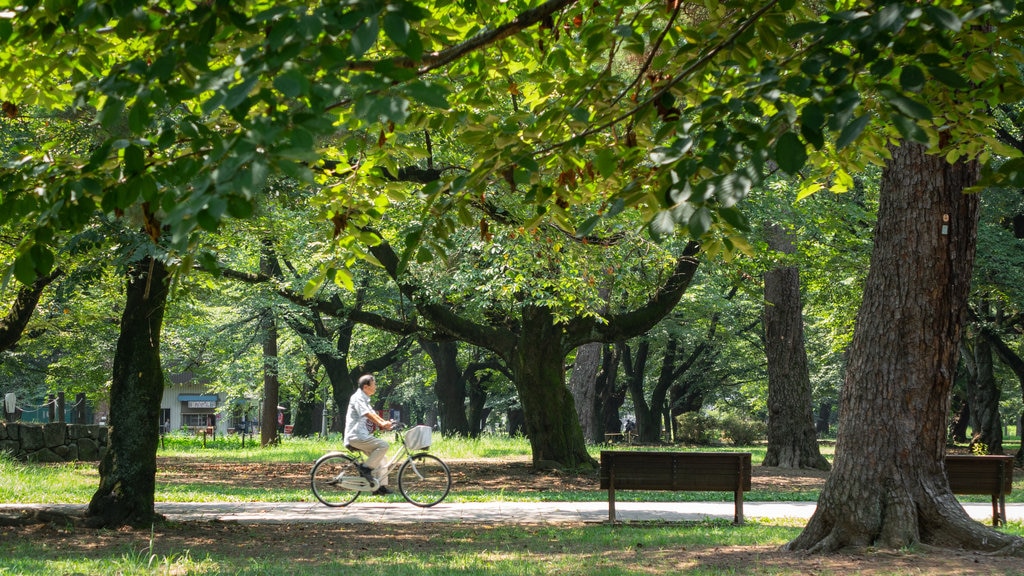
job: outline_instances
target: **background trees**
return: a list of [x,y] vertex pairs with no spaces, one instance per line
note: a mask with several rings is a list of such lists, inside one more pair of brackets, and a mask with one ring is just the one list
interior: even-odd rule
[[[496,351],[517,385],[536,462],[587,463],[572,401],[563,386],[565,357],[582,343],[620,340],[645,332],[670,311],[700,265],[748,252],[749,215],[743,203],[773,172],[800,180],[799,199],[824,186],[838,193],[857,188],[852,174],[888,157],[888,144],[900,139],[929,144],[948,161],[1018,155],[996,137],[989,109],[1021,95],[1012,6],[1003,2],[948,6],[893,3],[825,9],[788,0],[757,5],[667,3],[662,10],[628,1],[467,3],[358,1],[343,4],[209,2],[168,7],[158,3],[25,3],[0,15],[0,36],[9,57],[0,62],[4,76],[23,80],[0,87],[6,117],[19,119],[36,106],[70,111],[70,117],[90,119],[95,136],[84,148],[25,149],[0,169],[0,224],[21,231],[10,255],[15,275],[26,284],[52,271],[61,246],[74,234],[108,221],[148,242],[122,244],[125,267],[171,278],[198,265],[218,271],[206,235],[222,231],[232,218],[249,219],[274,206],[304,204],[307,230],[274,239],[275,247],[302,238],[311,264],[283,281],[301,283],[301,305],[315,310],[318,292],[331,283],[355,291],[360,260],[381,265],[400,294],[391,307],[405,313],[397,329],[464,339]],[[637,263],[622,253],[623,266],[594,267],[594,258],[565,259],[566,246],[594,248],[622,240],[641,246],[640,225],[651,238],[662,241],[680,233],[697,242],[645,265],[661,277],[603,311],[605,280],[635,273]],[[984,184],[1017,185],[1020,160],[985,164]],[[682,402],[688,391],[669,388],[670,403]],[[144,389],[160,388],[157,374],[146,374]],[[139,435],[136,448],[145,451],[149,438]],[[487,262],[477,269],[467,263],[474,257]]]

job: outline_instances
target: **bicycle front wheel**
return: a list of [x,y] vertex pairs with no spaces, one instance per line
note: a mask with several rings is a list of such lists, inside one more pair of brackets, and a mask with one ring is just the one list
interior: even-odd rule
[[355,462],[349,457],[343,454],[329,454],[320,458],[314,465],[311,472],[311,485],[313,493],[319,501],[328,506],[337,507],[346,506],[355,500],[361,493],[357,490],[343,487],[342,483],[343,479],[361,477]]
[[450,471],[446,464],[435,456],[426,453],[414,454],[403,463],[398,472],[398,486],[405,499],[415,505],[422,507],[430,507],[445,499],[451,489],[451,476]]

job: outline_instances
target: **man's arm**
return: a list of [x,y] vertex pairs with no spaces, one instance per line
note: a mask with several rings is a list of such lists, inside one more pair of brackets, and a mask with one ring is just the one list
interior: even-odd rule
[[379,415],[374,411],[370,411],[365,414],[367,418],[377,426],[386,430],[391,430],[393,427],[393,422],[389,420],[385,420]]

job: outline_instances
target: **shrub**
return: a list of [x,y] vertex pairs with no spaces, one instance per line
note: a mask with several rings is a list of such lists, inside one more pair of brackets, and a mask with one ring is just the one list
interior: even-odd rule
[[718,439],[718,432],[715,419],[709,415],[696,412],[687,412],[676,417],[676,441],[686,444],[707,445],[711,444]]
[[734,413],[727,413],[722,416],[719,421],[719,425],[725,438],[729,439],[734,445],[751,445],[756,441],[764,439],[766,435],[766,426],[763,422],[749,419]]

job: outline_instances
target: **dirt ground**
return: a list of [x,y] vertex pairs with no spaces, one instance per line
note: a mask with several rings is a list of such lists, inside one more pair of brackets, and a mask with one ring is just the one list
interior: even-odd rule
[[[381,554],[383,546],[395,553],[444,547],[458,535],[464,541],[466,526],[436,525],[426,532],[422,527],[306,524],[282,526],[215,523],[190,524],[170,523],[151,529],[104,531],[74,529],[52,523],[20,527],[15,531],[0,527],[0,551],[15,539],[40,543],[66,553],[101,555],[111,550],[144,549],[154,540],[168,555],[185,549],[203,555],[243,559],[258,549],[261,556],[309,561],[310,543],[316,543],[316,555]],[[686,547],[641,550],[629,546],[623,549],[572,552],[604,562],[617,555],[643,559],[641,573],[683,573],[692,569],[739,574],[918,574],[929,575],[962,574],[1024,574],[1024,559],[993,557],[964,552],[896,552],[871,550],[854,553],[814,556],[782,552],[774,546]],[[598,475],[551,472],[534,473],[527,459],[451,462],[455,490],[494,489],[529,491],[598,489]],[[204,482],[226,486],[245,484],[270,488],[306,486],[310,466],[301,464],[233,464],[160,460],[158,482]],[[753,489],[799,490],[819,488],[828,473],[756,467],[753,471]],[[531,554],[565,554],[563,548],[548,550],[530,550]],[[526,534],[547,530],[549,526],[522,526]],[[481,544],[479,554],[495,553]],[[498,527],[480,526],[473,529],[484,531]]]
[[[597,472],[585,473],[571,473],[552,471],[534,472],[529,458],[470,460],[446,460],[452,472],[454,490],[505,490],[514,492],[584,490],[597,490],[599,485]],[[160,459],[158,463],[158,482],[171,482],[178,480],[185,482],[272,488],[294,488],[308,484],[309,465],[268,463],[234,464],[203,462],[186,462],[179,459]],[[813,490],[821,487],[827,476],[827,472],[774,468],[757,466],[752,469],[752,489],[757,490],[775,490],[786,491]]]

